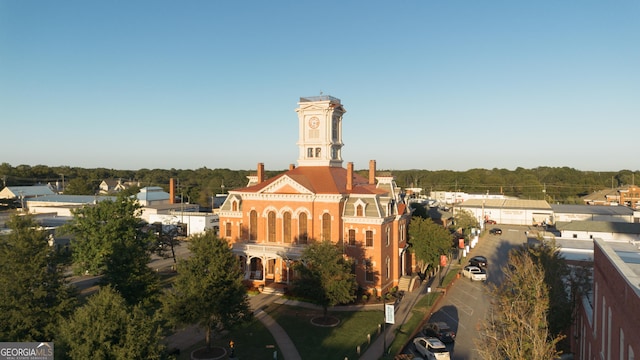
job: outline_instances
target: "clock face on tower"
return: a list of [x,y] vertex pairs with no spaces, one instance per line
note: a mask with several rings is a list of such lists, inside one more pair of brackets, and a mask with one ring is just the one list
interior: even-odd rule
[[318,118],[316,117],[311,117],[308,122],[310,128],[315,129],[317,129],[319,126],[320,122]]

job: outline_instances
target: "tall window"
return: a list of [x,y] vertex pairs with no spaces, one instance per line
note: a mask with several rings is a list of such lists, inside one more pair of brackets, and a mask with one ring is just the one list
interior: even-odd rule
[[374,280],[374,274],[373,265],[370,259],[366,259],[368,260],[365,260],[365,281],[369,282],[373,282]]
[[232,231],[232,226],[231,222],[226,222],[225,225],[225,237],[231,237]]
[[283,215],[283,242],[287,243],[291,243],[291,213],[286,211]]
[[232,211],[238,211],[238,202],[236,201],[232,201]]
[[390,260],[387,256],[385,263],[385,267],[386,279],[389,279],[390,277]]
[[309,158],[313,158],[313,148],[309,147],[308,149],[307,147],[307,157]]
[[275,242],[276,240],[276,215],[274,211],[270,211],[267,216],[267,233],[268,241],[271,242]]
[[257,238],[257,211],[253,210],[250,212],[249,221],[249,240],[254,242]]
[[356,208],[356,216],[360,217],[363,216],[364,212],[363,207],[362,205],[357,205]]
[[351,245],[355,245],[356,232],[355,229],[349,229],[348,232],[348,244]]
[[386,228],[386,245],[389,246],[390,244],[390,228],[388,225]]
[[307,214],[305,213],[300,213],[298,221],[299,225],[299,243],[304,244],[306,244],[308,239],[307,218]]
[[324,213],[322,217],[322,239],[326,241],[331,240],[331,215],[328,213]]
[[365,233],[365,246],[368,247],[373,247],[373,231],[369,230],[368,229]]
[[318,158],[320,157],[321,153],[321,148],[319,147],[315,149],[315,157]]

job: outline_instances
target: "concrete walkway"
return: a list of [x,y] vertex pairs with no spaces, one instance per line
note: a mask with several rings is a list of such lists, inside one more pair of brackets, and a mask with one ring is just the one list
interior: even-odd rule
[[[249,303],[255,317],[264,324],[266,328],[270,331],[276,342],[283,358],[286,360],[301,360],[301,357],[297,349],[288,335],[280,325],[270,316],[262,310],[266,306],[278,300],[282,300],[281,296],[261,293],[250,297]],[[195,325],[190,325],[165,338],[165,341],[169,349],[178,349],[183,350],[189,348],[194,345],[203,340],[205,336],[204,331]]]
[[[274,302],[280,304],[302,307],[319,310],[323,308],[317,305],[293,300],[289,300],[277,295],[261,293],[250,297],[249,301],[255,317],[264,324],[271,333],[277,343],[280,354],[285,360],[300,360],[301,357],[295,345],[282,327],[270,316],[261,309]],[[378,360],[383,356],[385,348],[391,345],[395,337],[395,330],[409,319],[411,315],[411,310],[421,297],[425,295],[428,284],[424,283],[411,292],[405,293],[395,313],[395,324],[387,324],[385,333],[385,337],[378,336],[361,356],[361,360]],[[165,339],[169,348],[186,349],[196,344],[204,339],[204,332],[196,326],[189,326]],[[341,306],[331,307],[328,311],[380,310],[382,318],[383,304],[375,304]]]
[[406,323],[412,315],[412,311],[411,311],[416,304],[427,292],[427,283],[424,283],[411,292],[406,292],[402,299],[397,306],[394,318],[394,324],[386,324],[386,329],[384,335],[378,336],[365,351],[359,359],[364,360],[378,360],[383,357],[385,351],[393,342],[395,338],[396,329]]

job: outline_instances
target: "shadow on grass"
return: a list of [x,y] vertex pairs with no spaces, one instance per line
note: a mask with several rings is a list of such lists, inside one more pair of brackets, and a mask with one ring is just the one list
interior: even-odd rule
[[[252,321],[239,327],[228,333],[220,334],[213,340],[212,345],[224,347],[229,352],[229,342],[234,341],[234,356],[240,359],[275,359],[274,352],[278,350],[276,342],[271,334],[258,319],[253,319]],[[203,335],[203,339],[187,349],[180,349],[180,354],[175,358],[179,360],[191,360],[190,356],[191,352],[206,345]],[[278,351],[277,359],[284,359]]]

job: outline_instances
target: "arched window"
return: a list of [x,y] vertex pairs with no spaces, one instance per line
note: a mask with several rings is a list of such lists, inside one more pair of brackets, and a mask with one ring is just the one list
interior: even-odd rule
[[308,239],[307,218],[307,214],[305,213],[300,213],[298,221],[299,225],[298,233],[299,243],[304,244],[306,244]]
[[386,228],[386,245],[389,246],[390,244],[391,235],[390,228],[388,225]]
[[274,211],[270,211],[267,215],[267,232],[268,242],[275,242],[276,240],[276,215]]
[[319,147],[315,149],[315,157],[318,158],[320,157],[321,153],[321,148]]
[[356,216],[361,217],[364,215],[364,210],[362,205],[357,205],[356,208]]
[[232,201],[232,211],[238,211],[238,202],[236,201]]
[[253,210],[250,212],[249,221],[249,240],[252,241],[256,241],[257,239],[257,211]]
[[322,217],[322,239],[326,241],[331,240],[331,215],[328,213],[324,213]]
[[291,229],[291,213],[286,211],[283,215],[283,242],[287,243],[291,243],[291,234],[292,236]]

